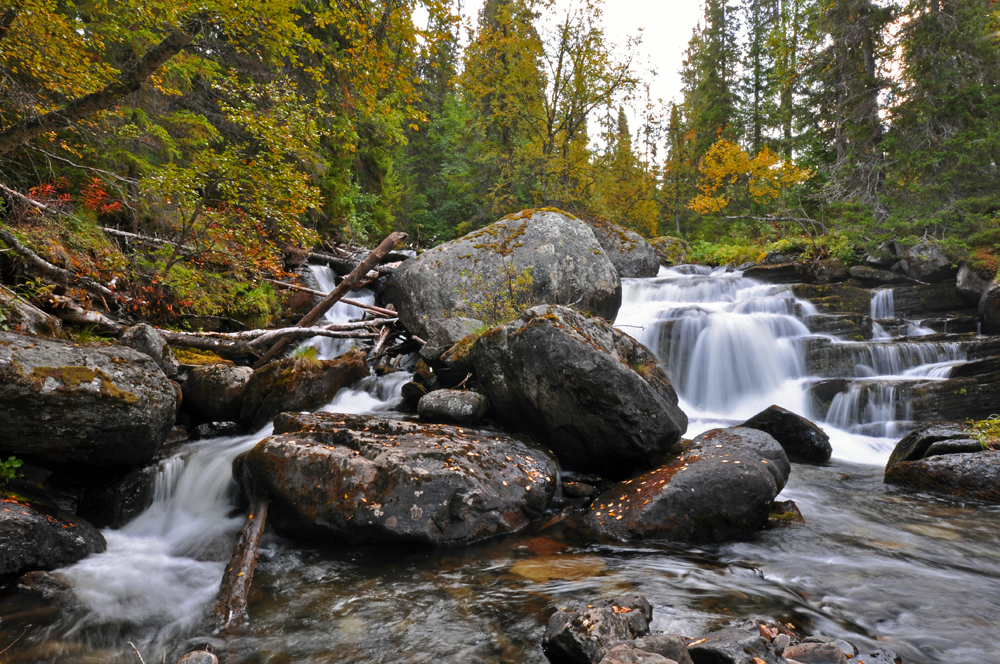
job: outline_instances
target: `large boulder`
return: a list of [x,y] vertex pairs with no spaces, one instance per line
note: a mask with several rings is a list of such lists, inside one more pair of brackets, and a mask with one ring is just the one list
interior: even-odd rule
[[828,435],[812,422],[779,406],[773,405],[738,426],[762,431],[773,437],[782,447],[791,461],[819,464],[824,463],[831,458],[832,448]]
[[904,249],[898,246],[901,265],[903,272],[908,276],[919,281],[929,283],[936,283],[955,277],[958,269],[947,256],[938,244],[925,240],[911,247]]
[[657,276],[660,265],[660,261],[654,248],[640,234],[610,222],[601,220],[593,220],[590,224],[597,240],[613,264],[620,278],[640,278]]
[[287,358],[270,363],[256,370],[243,388],[239,422],[244,429],[255,431],[271,421],[278,413],[286,411],[311,411],[329,403],[340,389],[350,386],[369,375],[366,354],[357,348],[331,360],[318,360],[308,356]]
[[60,320],[44,312],[20,297],[15,293],[0,285],[0,327],[5,326],[9,329],[19,333],[37,336],[58,336],[62,330]]
[[668,236],[659,236],[649,240],[649,244],[651,245],[659,260],[660,264],[667,267],[682,264],[690,250],[690,245],[684,240],[679,238]]
[[535,302],[571,305],[589,313],[611,320],[616,316],[621,303],[621,283],[614,265],[595,237],[589,225],[566,214],[555,211],[527,211],[507,217],[482,229],[423,253],[418,258],[406,261],[387,282],[383,297],[386,302],[394,304],[405,327],[413,333],[427,339],[427,321],[448,316],[473,316],[470,300],[486,298],[506,285],[505,268],[510,267],[517,273],[530,268],[532,277],[531,296]]
[[159,464],[152,463],[129,469],[126,473],[112,477],[90,482],[83,488],[75,512],[99,528],[120,528],[137,516],[154,502],[156,478],[159,474]]
[[968,300],[973,303],[978,303],[984,291],[988,288],[990,281],[988,278],[984,278],[975,270],[966,264],[962,264],[958,272],[956,279],[956,286],[960,293]]
[[106,548],[106,541],[98,530],[79,517],[67,514],[43,503],[26,500],[12,494],[0,493],[0,577],[36,570],[48,570],[71,564],[93,553],[103,552]]
[[696,664],[784,664],[784,659],[777,655],[771,642],[763,637],[756,626],[726,628],[710,633],[703,638],[689,643],[689,653]]
[[567,307],[544,305],[528,309],[518,319],[483,334],[472,347],[472,357],[481,389],[485,392],[495,413],[512,428],[527,434],[551,448],[568,468],[597,472],[605,477],[622,478],[638,470],[653,468],[664,460],[687,428],[687,416],[677,407],[678,398],[659,362],[643,345],[600,319],[588,317]]
[[216,364],[201,366],[191,370],[183,386],[183,395],[184,407],[196,424],[206,422],[235,422],[239,420],[242,403],[241,398],[245,387],[254,373],[250,367]]
[[498,433],[364,416],[324,413],[308,414],[285,413],[275,419],[275,434],[235,461],[234,475],[246,494],[272,497],[268,521],[279,532],[293,537],[349,542],[405,542],[430,545],[463,544],[516,531],[544,512],[555,490],[557,464],[547,453],[524,441]]
[[458,317],[432,319],[427,321],[425,326],[428,333],[425,344],[420,348],[419,356],[427,362],[437,362],[445,352],[452,348],[455,344],[472,334],[478,329],[484,326],[483,322],[477,319]]
[[127,329],[122,335],[120,339],[121,344],[145,354],[154,360],[167,377],[177,376],[179,365],[164,337],[154,328],[146,324],[138,324]]
[[774,499],[786,483],[791,468],[784,451],[771,436],[758,430],[742,428],[715,429],[697,437],[681,457],[658,469],[618,484],[594,499],[585,518],[587,525],[606,536],[621,540],[634,539],[662,539],[693,543],[706,543],[748,539],[766,525]]
[[603,657],[604,651],[611,643],[632,640],[649,634],[649,623],[652,618],[652,607],[646,598],[640,595],[625,595],[610,599],[595,601],[583,606],[567,607],[558,611],[549,619],[542,643],[543,652],[553,664],[597,664]]
[[978,309],[980,317],[982,321],[982,332],[986,334],[1000,334],[1000,279],[993,279],[983,292],[978,304]]
[[0,456],[12,454],[44,467],[60,466],[78,467],[139,465],[150,461],[159,449],[173,424],[178,404],[178,393],[153,359],[144,354],[122,346],[96,344],[76,345],[66,342],[0,333],[0,446]]
[[963,424],[933,423],[920,428],[901,439],[893,451],[887,464],[884,477],[886,483],[963,498],[972,498],[995,504],[1000,503],[1000,451],[986,448],[975,437],[971,429]]

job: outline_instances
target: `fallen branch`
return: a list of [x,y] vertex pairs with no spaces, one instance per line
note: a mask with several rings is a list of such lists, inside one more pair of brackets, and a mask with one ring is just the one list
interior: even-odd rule
[[213,610],[217,628],[220,633],[230,635],[239,629],[247,603],[249,591],[255,569],[259,543],[266,521],[268,501],[259,499],[252,502],[243,527],[240,533],[229,564],[224,574],[218,596],[218,601]]
[[120,230],[106,227],[99,227],[100,230],[110,235],[124,238],[132,241],[159,247],[160,246],[179,246],[174,242],[167,240]]
[[[311,327],[338,301],[351,290],[373,267],[401,241],[406,237],[405,233],[397,232],[390,235],[349,274],[345,277],[343,281],[315,307],[299,321],[296,327]],[[279,355],[288,346],[289,338],[279,340],[254,366],[255,370]]]
[[383,327],[381,332],[373,349],[372,354],[373,359],[372,364],[376,366],[383,357],[385,344],[389,336],[390,330],[388,327]]
[[[370,339],[378,337],[378,333],[355,330],[330,330],[323,327],[304,328],[293,327],[274,330],[252,330],[234,333],[189,333],[158,329],[170,346],[244,354],[258,354],[270,344],[276,341],[315,337],[316,336],[339,339]],[[383,322],[371,321],[366,323]]]
[[47,294],[34,298],[35,304],[44,311],[66,323],[84,327],[91,327],[97,332],[119,335],[126,329],[122,325],[97,311],[86,309],[70,297]]
[[[346,304],[357,307],[381,317],[394,318],[399,314],[396,311],[362,303],[357,301],[342,297],[340,301]],[[299,291],[325,298],[328,294],[294,284],[271,279],[265,279],[267,282],[293,290]]]
[[[0,228],[0,239],[19,255],[26,260],[30,268],[37,272],[42,277],[63,285],[81,287],[99,298],[114,300],[115,295],[111,290],[90,278],[59,267],[50,263],[29,248],[20,243],[16,236],[5,228]],[[33,203],[37,203],[26,197],[0,184],[0,188],[7,193],[21,197]],[[43,209],[49,211],[44,205],[36,204]]]

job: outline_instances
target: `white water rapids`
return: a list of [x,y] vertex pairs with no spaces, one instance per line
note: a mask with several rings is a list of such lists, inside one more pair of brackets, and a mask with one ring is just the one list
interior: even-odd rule
[[[249,620],[239,662],[543,662],[538,646],[546,607],[634,588],[647,593],[657,606],[656,630],[695,634],[732,617],[770,614],[810,625],[812,632],[853,636],[872,645],[880,634],[894,635],[908,662],[981,663],[993,640],[985,626],[959,650],[948,643],[951,632],[1000,616],[994,535],[1000,516],[883,494],[879,470],[912,415],[895,397],[895,386],[904,381],[941,379],[965,359],[959,344],[894,339],[884,330],[874,342],[822,339],[848,360],[849,389],[837,394],[819,423],[831,436],[836,460],[830,468],[797,467],[783,496],[796,499],[808,521],[800,530],[763,532],[758,541],[722,546],[712,552],[682,551],[655,543],[613,545],[584,543],[552,558],[569,571],[528,581],[514,573],[524,547],[516,537],[458,552],[422,553],[401,548],[328,551],[269,537],[253,584],[264,597]],[[49,640],[60,642],[46,657],[13,661],[134,661],[127,642],[134,639],[148,661],[160,661],[160,653],[205,642],[197,631],[211,605],[243,515],[233,508],[231,461],[270,433],[270,426],[252,435],[195,442],[161,464],[154,505],[122,529],[104,531],[109,549],[60,572],[70,579],[83,606],[69,619],[25,638],[41,647]],[[720,270],[682,265],[651,279],[626,280],[617,326],[646,344],[665,364],[691,422],[687,438],[717,426],[732,426],[774,403],[817,420],[809,389],[820,377],[808,375],[809,317],[817,313],[810,303],[795,298],[789,287],[763,284]],[[339,393],[325,411],[359,413],[393,410],[408,373],[371,378]],[[891,289],[876,291],[872,314],[893,319]],[[326,318],[332,323],[360,317],[360,310],[340,303]],[[344,352],[347,343],[322,339],[313,341],[324,358]],[[332,272],[313,269],[325,291],[333,288]],[[979,533],[967,543],[959,541],[963,527]],[[95,658],[85,659],[70,643],[81,644]],[[585,572],[573,577],[573,564]]]

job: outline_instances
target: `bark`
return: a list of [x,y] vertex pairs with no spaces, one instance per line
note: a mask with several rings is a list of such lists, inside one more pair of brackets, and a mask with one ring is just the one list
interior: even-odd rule
[[[360,308],[368,312],[383,318],[395,318],[399,315],[396,311],[362,303],[357,301],[342,297],[340,301],[346,304]],[[264,279],[268,282],[286,288],[311,294],[325,298],[328,294],[294,284],[271,279]]]
[[132,241],[157,247],[165,245],[172,246],[177,246],[177,244],[168,240],[143,235],[136,233],[123,231],[116,229],[104,227],[99,227],[104,233]]
[[[311,327],[338,301],[364,279],[370,270],[401,241],[406,237],[405,233],[397,232],[390,235],[349,274],[345,277],[343,281],[311,311],[300,320],[296,327]],[[287,346],[289,342],[288,337],[277,342],[254,366],[255,370],[279,355]]]
[[394,322],[378,320],[346,325],[323,327],[293,327],[274,330],[252,330],[234,333],[189,333],[157,328],[171,346],[209,350],[231,354],[258,354],[270,344],[276,341],[320,336],[332,338],[370,339],[378,337],[378,333],[364,330],[372,324]]
[[[315,252],[310,252],[308,255],[310,262],[324,264],[328,265],[339,275],[347,274],[354,270],[361,262],[348,258],[338,257],[333,255]],[[371,269],[371,273],[367,276],[372,279],[376,279],[379,275],[391,273],[391,268],[376,265]]]
[[[0,239],[15,252],[25,259],[30,269],[43,278],[66,286],[83,288],[98,298],[105,299],[105,305],[110,301],[114,301],[115,295],[110,289],[87,277],[81,276],[69,270],[61,268],[50,263],[29,248],[21,244],[13,233],[4,228],[0,228]],[[9,193],[12,191],[0,184],[0,188]]]
[[74,100],[60,109],[21,121],[0,132],[0,155],[5,154],[36,137],[71,125],[98,112],[113,107],[125,96],[139,90],[148,77],[180,51],[189,45],[201,30],[201,22],[194,22],[172,32],[134,64],[123,72],[120,78],[99,91]]
[[213,610],[217,628],[220,633],[229,635],[237,631],[243,617],[256,564],[259,542],[265,527],[268,504],[267,500],[258,499],[252,502],[244,525],[241,531],[221,584],[217,603]]
[[86,327],[92,327],[97,333],[111,333],[117,336],[123,332],[125,327],[97,311],[86,309],[70,297],[49,294],[36,299],[35,303],[47,313],[56,317],[68,324]]

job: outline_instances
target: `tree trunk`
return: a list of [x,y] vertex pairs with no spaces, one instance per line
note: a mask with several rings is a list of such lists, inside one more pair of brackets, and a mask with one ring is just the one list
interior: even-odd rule
[[237,631],[243,617],[256,564],[258,546],[265,527],[268,504],[267,500],[258,499],[253,501],[221,583],[217,603],[213,610],[218,631],[225,635],[231,635]]

